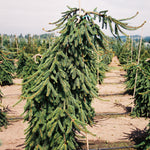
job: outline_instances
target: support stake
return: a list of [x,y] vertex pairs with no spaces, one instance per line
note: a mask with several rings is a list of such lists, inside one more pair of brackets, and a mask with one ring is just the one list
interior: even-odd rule
[[81,0],[79,0],[79,14],[81,17]]
[[18,55],[18,42],[16,34],[15,36],[15,40],[17,52]]
[[133,51],[133,36],[131,39],[131,63],[132,63]]
[[3,34],[1,34],[1,47],[3,47]]
[[87,146],[87,150],[89,150],[89,145],[88,138],[88,134],[86,132],[86,140]]
[[[140,55],[141,50],[142,38],[142,33],[141,36],[139,47],[138,60],[137,65],[139,65]],[[136,86],[138,73],[138,69],[137,67],[135,79],[135,83],[134,90],[133,97],[135,97]],[[142,31],[143,31],[143,30],[142,29]]]

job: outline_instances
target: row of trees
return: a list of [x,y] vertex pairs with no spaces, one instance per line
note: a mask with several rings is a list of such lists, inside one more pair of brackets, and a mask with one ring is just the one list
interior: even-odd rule
[[[7,121],[6,114],[7,113],[3,112],[2,100],[3,94],[1,91],[0,89],[0,130],[2,126],[5,126],[6,127],[8,122]],[[1,48],[0,51],[0,69],[2,73],[4,71],[2,69],[6,68],[7,71],[8,68],[3,66],[1,67],[2,62],[3,64],[4,59],[2,59],[3,57],[2,58]],[[0,85],[2,85],[3,84],[5,79],[4,78],[0,75]],[[5,82],[9,83],[7,82],[10,78],[6,81],[4,82],[7,83]],[[8,63],[7,66],[9,66]],[[8,77],[7,75],[9,74],[5,75]],[[2,80],[1,78],[2,77]]]
[[[52,32],[51,34],[36,35],[31,36],[30,34],[23,36],[21,35],[17,37],[16,35],[0,35],[0,39],[1,47],[5,47],[7,49],[11,52],[17,52],[15,51],[19,52],[21,50],[22,50],[27,53],[30,54],[34,54],[41,53],[41,54],[52,45],[53,42],[56,37],[55,36]],[[15,56],[17,56],[16,54]]]
[[[4,46],[0,46],[0,86],[10,85],[13,84],[13,78],[17,77],[22,78],[26,77],[31,74],[37,70],[38,63],[37,64],[33,58],[34,53],[29,53],[31,54],[26,53],[23,49],[19,49],[19,53],[16,48],[12,47],[8,47],[9,45]],[[4,106],[2,105],[3,95],[3,94],[0,89],[0,127],[4,126],[6,127],[8,123],[6,115],[6,112],[4,112]],[[38,58],[36,58],[38,62],[40,61],[40,59]],[[13,49],[14,51],[11,50]],[[18,61],[13,61],[16,60]]]
[[1,132],[1,128],[3,125],[6,129],[8,123],[7,119],[6,114],[3,110],[3,106],[1,104],[3,94],[0,90],[0,130]]
[[142,60],[148,58],[150,58],[150,47],[145,45],[145,40],[144,42],[143,38],[140,46],[140,39],[135,39],[135,40],[131,37],[127,36],[125,41],[120,43],[121,42],[115,41],[114,42],[113,47],[115,50],[116,55],[118,56],[119,60],[122,65],[129,64],[133,62],[134,62],[138,61],[139,47],[140,49],[140,59]]
[[[125,69],[127,72],[126,79],[127,91],[128,93],[133,95],[134,97],[134,107],[132,112],[131,115],[138,117],[143,117],[150,118],[150,71],[150,48],[144,46],[144,42],[141,40],[137,47],[130,38],[127,38],[126,42],[122,45],[119,45],[118,48],[117,54],[121,63],[121,64],[125,65]],[[137,149],[146,150],[150,148],[150,122],[147,127],[146,134],[145,138],[142,139],[142,142],[137,145]]]

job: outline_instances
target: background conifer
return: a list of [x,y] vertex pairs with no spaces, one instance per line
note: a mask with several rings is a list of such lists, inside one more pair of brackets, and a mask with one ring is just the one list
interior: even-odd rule
[[134,103],[135,105],[132,114],[138,117],[150,117],[150,90],[149,92],[150,86],[150,70],[149,65],[150,67],[150,61],[146,61],[145,59],[143,60],[141,60],[139,65],[137,67],[137,64],[133,63],[129,65],[128,64],[127,70],[126,81],[128,94],[129,93],[133,95],[135,83],[136,70],[138,70],[138,73],[136,87],[135,98]]
[[13,80],[12,80],[13,78],[13,74],[15,70],[15,68],[13,60],[11,58],[11,53],[4,48],[2,47],[0,47],[0,85],[8,85],[13,84]]
[[22,78],[25,74],[25,72],[23,72],[24,67],[25,67],[27,62],[29,58],[29,55],[22,51],[22,52],[19,53],[17,65],[17,70],[16,71],[17,77],[21,77]]
[[137,150],[149,150],[150,148],[150,121],[148,125],[145,133],[146,133],[146,135],[138,145],[136,145]]
[[6,129],[6,127],[8,123],[6,116],[6,114],[7,113],[3,112],[2,108],[3,110],[3,106],[1,105],[2,101],[2,96],[3,94],[0,89],[0,129],[3,125]]

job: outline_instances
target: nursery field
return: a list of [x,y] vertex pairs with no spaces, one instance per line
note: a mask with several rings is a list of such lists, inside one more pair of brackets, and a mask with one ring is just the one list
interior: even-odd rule
[[[133,102],[134,100],[132,96],[125,93],[126,89],[125,80],[125,76],[126,72],[123,69],[119,64],[117,57],[113,57],[112,61],[109,66],[109,70],[110,71],[106,72],[104,80],[102,84],[97,86],[99,93],[99,99],[95,98],[92,102],[92,106],[94,107],[96,114],[94,121],[95,123],[93,127],[88,127],[89,130],[97,136],[93,136],[88,133],[87,138],[91,149],[110,147],[131,146],[135,144],[135,137],[142,137],[142,132],[147,125],[150,120],[143,118],[134,118],[130,116],[131,107],[133,106]],[[14,107],[13,106],[19,99],[21,95],[21,85],[22,79],[17,79],[13,79],[14,84],[9,86],[4,86],[0,87],[3,94],[2,103],[6,110],[9,121],[9,123],[6,129],[3,127],[1,128],[0,137],[1,146],[0,147],[1,150],[23,150],[24,148],[25,137],[24,132],[28,125],[27,122],[23,123],[23,116],[20,116],[23,112],[26,101],[23,101]],[[86,140],[81,142],[86,143]]]
[[[91,149],[128,149],[149,150],[150,146],[150,84],[150,48],[146,46],[144,39],[136,40],[124,33],[124,30],[136,30],[144,26],[146,21],[137,26],[130,26],[125,22],[134,18],[138,15],[138,12],[133,16],[119,20],[107,15],[108,10],[98,11],[96,7],[93,11],[85,11],[84,9],[72,8],[68,6],[68,11],[62,12],[62,16],[59,20],[49,23],[57,26],[50,30],[43,28],[44,32],[50,32],[50,34],[45,34],[41,36],[33,35],[22,36],[10,35],[1,35],[0,38],[0,119],[0,149],[5,150],[62,150]],[[108,29],[114,37],[106,36],[102,29]],[[121,40],[120,34],[126,35],[126,41]],[[59,31],[60,35],[56,37],[52,32]]]

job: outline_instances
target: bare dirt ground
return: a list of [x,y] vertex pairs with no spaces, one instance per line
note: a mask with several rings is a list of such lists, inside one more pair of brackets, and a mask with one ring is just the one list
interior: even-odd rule
[[[3,128],[2,127],[2,132],[0,132],[0,141],[2,145],[0,146],[0,150],[20,150],[24,149],[24,144],[25,138],[24,131],[27,127],[27,123],[23,123],[23,119],[21,120],[20,120],[15,119],[14,121],[10,121],[8,127],[7,125],[7,129]],[[2,100],[2,104],[8,111],[8,116],[12,118],[16,118],[20,117],[24,110],[25,101],[20,102],[19,104],[14,107],[12,106],[17,103],[20,97],[21,93],[21,85],[18,85],[23,81],[20,79],[14,79],[14,85],[8,86],[6,86],[0,87],[2,92],[4,95]]]
[[[131,95],[125,94],[125,83],[124,85],[125,78],[124,76],[126,72],[120,67],[118,59],[114,57],[112,62],[110,65],[110,71],[106,73],[106,77],[102,85],[98,85],[100,99],[94,99],[92,105],[94,107],[97,114],[116,113],[124,113],[128,111],[133,105],[133,99]],[[124,141],[129,141],[129,136],[131,132],[138,129],[143,130],[149,122],[143,118],[133,118],[128,115],[122,115],[118,117],[95,117],[95,125],[92,127],[88,127],[88,129],[97,136],[92,136],[88,134],[88,140],[99,140],[111,142]],[[27,123],[23,123],[23,120],[17,120],[15,121],[10,121],[7,129],[2,128],[2,130],[0,133],[0,144],[1,142],[0,150],[24,150],[24,143],[25,139],[24,130],[28,127]],[[19,117],[23,112],[25,101],[23,101],[14,107],[13,106],[19,99],[21,92],[21,85],[19,85],[22,80],[20,79],[14,79],[14,85],[0,87],[1,91],[3,92],[4,96],[2,100],[2,104],[8,109],[8,117]]]
[[[95,99],[94,100],[92,104],[92,105],[95,109],[96,113],[100,114],[104,114],[125,113],[131,110],[131,106],[132,108],[134,106],[133,102],[134,100],[132,96],[127,94],[125,94],[126,88],[124,81],[125,83],[125,76],[126,72],[123,69],[119,64],[117,57],[113,57],[113,59],[110,65],[109,64],[110,70],[110,71],[106,73],[106,76],[104,80],[102,85],[98,85],[99,94],[99,98],[103,100]],[[121,115],[117,117],[114,117],[110,115],[109,117],[102,117],[100,118],[96,117],[95,122],[96,120],[96,124],[92,127],[88,127],[89,130],[97,136],[94,137],[88,134],[88,139],[91,140],[99,140],[111,142],[125,141],[129,141],[130,140],[130,136],[133,131],[142,130],[148,125],[149,120],[144,118],[134,118],[128,115]]]

